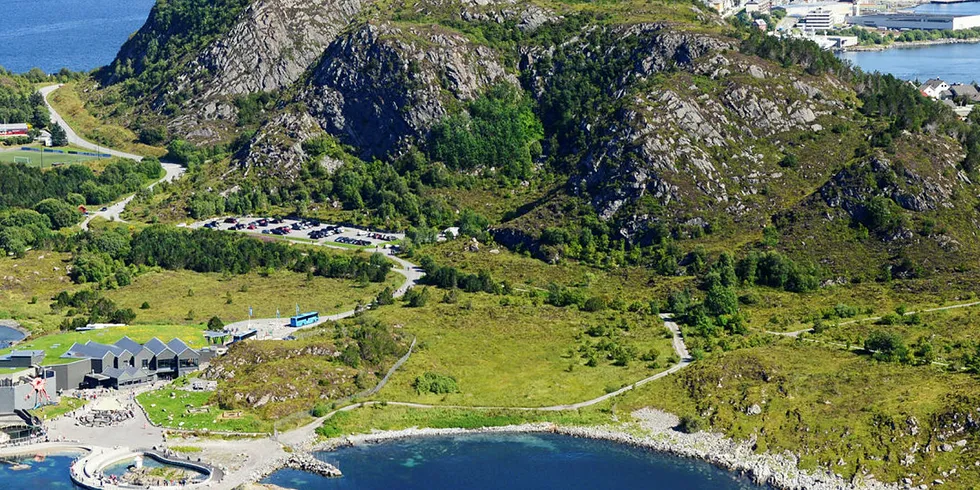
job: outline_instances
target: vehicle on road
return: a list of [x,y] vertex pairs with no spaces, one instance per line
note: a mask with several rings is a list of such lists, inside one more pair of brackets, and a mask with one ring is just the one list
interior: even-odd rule
[[109,209],[106,207],[102,207],[100,210],[100,212],[105,212]]
[[224,219],[224,223],[231,224],[237,224],[238,222],[239,221],[235,218],[231,217]]

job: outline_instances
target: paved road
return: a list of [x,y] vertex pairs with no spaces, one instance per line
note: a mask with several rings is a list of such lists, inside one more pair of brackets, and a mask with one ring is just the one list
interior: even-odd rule
[[[43,87],[39,91],[42,95],[49,110],[52,121],[61,125],[67,133],[69,143],[76,146],[124,158],[140,161],[144,158],[138,155],[110,149],[87,141],[81,138],[51,105],[48,100],[48,96],[63,85],[59,84]],[[130,201],[136,196],[133,194],[107,207],[106,211],[91,212],[81,224],[82,230],[87,230],[90,221],[96,217],[101,217],[107,220],[121,221],[121,214]],[[177,163],[161,163],[165,173],[163,177],[147,186],[151,189],[160,182],[171,182],[177,179],[184,173],[185,169]]]
[[[256,329],[263,338],[281,339],[294,333],[299,330],[313,327],[329,321],[335,321],[354,316],[358,310],[350,310],[334,314],[323,316],[315,323],[295,328],[288,326],[289,318],[256,318],[249,320],[232,323],[226,326],[227,331],[235,332]],[[386,254],[388,258],[396,264],[392,271],[405,277],[404,281],[393,293],[393,297],[397,298],[403,296],[408,289],[416,285],[425,274],[418,266],[392,254],[390,249],[383,249],[379,247],[373,251]],[[327,243],[312,243],[284,238],[280,240],[307,245],[313,245],[342,250],[349,250],[349,249]]]
[[58,84],[44,87],[39,90],[42,95],[49,110],[52,121],[61,125],[65,130],[68,136],[69,143],[76,146],[108,154],[119,157],[131,159],[138,161],[142,160],[142,156],[107,148],[87,141],[78,136],[71,127],[51,105],[48,100],[48,95],[55,91],[64,85]]

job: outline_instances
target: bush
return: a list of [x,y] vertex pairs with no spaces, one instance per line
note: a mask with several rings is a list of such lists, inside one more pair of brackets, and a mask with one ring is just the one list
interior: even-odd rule
[[207,324],[208,329],[214,331],[219,331],[224,328],[224,324],[219,317],[213,315],[209,320]]
[[680,418],[681,419],[676,429],[687,434],[692,434],[704,430],[705,425],[701,418],[694,416],[685,415]]
[[422,375],[417,377],[413,383],[413,386],[419,394],[433,393],[434,394],[447,394],[460,392],[457,381],[454,377],[431,372],[427,372]]
[[145,310],[150,309],[151,305],[147,302],[143,302],[139,309],[141,309]]
[[884,362],[905,362],[909,360],[909,351],[902,337],[897,333],[878,330],[871,333],[864,343],[864,347],[867,351],[871,352],[874,359]]
[[409,307],[422,307],[426,305],[429,298],[429,292],[427,287],[418,288],[414,287],[408,290],[405,295],[404,298]]

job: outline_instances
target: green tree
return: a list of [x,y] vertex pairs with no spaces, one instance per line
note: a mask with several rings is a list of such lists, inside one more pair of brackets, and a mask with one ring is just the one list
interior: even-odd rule
[[51,136],[52,146],[61,147],[68,145],[68,136],[66,130],[58,123],[56,123],[51,126],[50,131]]

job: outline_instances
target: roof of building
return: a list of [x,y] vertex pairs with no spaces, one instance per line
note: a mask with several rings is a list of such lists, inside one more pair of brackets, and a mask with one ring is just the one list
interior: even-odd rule
[[164,350],[168,350],[168,346],[158,339],[156,337],[151,339],[143,345],[154,354],[157,355],[164,351]]
[[123,349],[128,351],[132,354],[137,354],[143,349],[142,345],[126,336],[124,337],[116,342],[115,341],[115,345]]
[[0,356],[0,359],[5,358],[15,358],[32,357],[30,358],[41,356],[42,358],[45,354],[45,351],[41,350],[14,350],[7,354]]
[[950,86],[949,90],[954,97],[965,97],[977,100],[980,96],[980,91],[977,90],[977,87],[971,84],[954,84]]
[[28,129],[28,123],[14,123],[4,124],[0,123],[0,130],[9,130],[24,129]]
[[61,356],[63,358],[93,358],[102,359],[108,354],[112,354],[117,357],[122,354],[124,350],[119,347],[111,345],[107,345],[91,341],[89,341],[84,344],[75,343],[70,347],[66,353]]
[[925,82],[920,88],[930,88],[934,89],[938,88],[947,83],[940,79],[936,78],[934,79],[930,79]]
[[220,331],[206,331],[202,334],[207,338],[220,338],[227,337],[231,335],[231,333]]
[[190,347],[180,339],[176,338],[167,343],[167,347],[176,354],[179,355],[183,354],[185,351],[190,350],[196,353],[196,351]]

